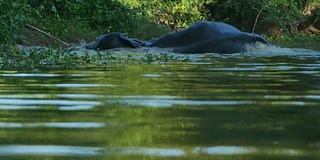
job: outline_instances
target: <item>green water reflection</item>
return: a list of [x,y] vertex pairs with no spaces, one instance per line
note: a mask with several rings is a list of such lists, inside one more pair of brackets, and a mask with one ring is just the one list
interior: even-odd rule
[[196,62],[188,63],[176,63],[153,65],[129,65],[105,70],[101,68],[95,68],[84,70],[58,70],[36,71],[32,73],[24,73],[9,71],[0,71],[0,159],[145,159],[224,159],[228,160],[245,159],[320,159],[320,73],[319,56],[246,56],[240,55],[209,55]]

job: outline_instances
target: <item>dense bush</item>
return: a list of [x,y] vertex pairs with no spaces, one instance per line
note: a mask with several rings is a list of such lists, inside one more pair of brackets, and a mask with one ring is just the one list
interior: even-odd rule
[[[180,29],[189,26],[194,22],[200,20],[210,20],[227,22],[245,31],[252,31],[254,27],[257,31],[266,33],[275,28],[281,32],[288,34],[293,34],[300,30],[308,28],[308,26],[317,24],[320,27],[319,17],[320,13],[319,8],[320,4],[319,0],[191,0],[87,0],[10,0],[0,0],[0,23],[1,27],[0,34],[0,43],[7,43],[14,40],[25,28],[24,24],[28,23],[59,37],[67,41],[74,41],[80,37],[92,39],[99,34],[116,31],[129,33],[129,36],[140,38],[148,39],[162,35],[166,30],[160,27],[156,24],[163,24],[174,29]],[[70,39],[70,35],[74,35],[74,37]]]
[[[293,34],[297,32],[299,27],[306,17],[305,12],[312,7],[313,9],[319,7],[319,0],[236,0],[196,0],[192,1],[188,0],[170,0],[172,1],[164,0],[119,0],[120,2],[140,11],[144,15],[150,17],[156,22],[168,25],[172,28],[183,28],[189,26],[194,22],[200,20],[207,20],[222,21],[234,25],[242,30],[251,32],[251,31],[256,30],[269,34],[274,31],[278,31],[287,34]],[[315,17],[319,16],[319,13]]]
[[297,32],[297,28],[302,21],[304,21],[305,16],[305,12],[310,6],[315,7],[319,7],[319,0],[236,0],[218,0],[218,2],[210,6],[211,18],[217,20],[224,21],[228,23],[232,24],[246,31],[252,31],[256,22],[258,30],[268,33],[268,30],[276,28],[287,34],[291,34]]
[[138,9],[143,15],[149,17],[158,23],[164,24],[169,26],[175,29],[184,28],[191,25],[194,22],[200,20],[206,20],[210,15],[209,11],[206,7],[216,0],[192,0],[194,1],[186,0],[118,0],[121,2],[129,6],[134,9]]
[[[40,17],[34,20],[42,19],[47,20],[49,15],[50,17],[56,20],[64,20],[75,21],[87,24],[91,29],[96,30],[103,32],[117,31],[130,32],[132,26],[135,26],[135,21],[139,18],[136,11],[132,10],[129,8],[116,1],[110,0],[67,0],[63,1],[59,0],[44,0],[40,1],[30,0],[30,5],[34,7],[36,11],[37,15],[33,15],[33,17],[37,16]],[[64,28],[68,28],[68,26],[63,26]]]
[[137,12],[127,7],[116,1],[110,0],[67,0],[63,1],[59,0],[43,0],[41,4],[37,1],[36,9],[39,16],[41,17],[49,15],[53,15],[59,18],[63,18],[74,19],[88,23],[94,28],[105,27],[105,29],[110,29],[119,27],[132,26],[132,24],[136,18]]
[[28,20],[24,13],[26,13],[29,8],[29,7],[26,3],[19,1],[14,1],[0,0],[0,27],[1,25],[0,34],[0,44],[3,43],[9,42],[16,37],[14,37],[14,34],[22,28],[24,23]]
[[238,1],[232,0],[218,0],[217,2],[207,8],[211,9],[210,10],[211,15],[211,19],[216,20],[223,21],[227,23],[229,23],[243,30],[245,30],[253,26],[254,22],[254,20],[259,11],[265,4],[262,0],[236,0]]
[[[53,24],[46,22],[42,22],[45,28],[47,24],[51,25],[44,29],[59,36],[67,34],[69,28],[75,26],[68,26],[68,25],[77,23],[84,31],[91,30],[96,35],[111,32],[125,32],[132,36],[146,39],[150,38],[164,34],[164,31],[168,31],[153,23],[151,23],[147,17],[142,16],[139,10],[131,8],[115,0],[67,0],[63,1],[59,0],[29,0],[29,4],[35,9],[35,14],[30,17],[39,17],[34,19],[34,24],[42,20],[46,21],[49,15],[51,17]],[[138,30],[145,28],[154,30],[150,31],[145,31],[143,32]],[[71,23],[65,23],[65,19]],[[59,22],[60,26],[55,25]],[[60,24],[67,24],[63,26]],[[61,23],[58,21],[64,21]],[[59,28],[56,31],[55,28]],[[58,33],[62,31],[63,33]],[[56,27],[49,27],[54,26]]]

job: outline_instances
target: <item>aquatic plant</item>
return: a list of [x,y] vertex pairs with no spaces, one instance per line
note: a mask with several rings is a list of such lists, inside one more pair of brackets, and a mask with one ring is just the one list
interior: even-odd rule
[[190,62],[188,55],[179,55],[167,53],[160,53],[128,52],[123,52],[119,51],[115,52],[111,51],[98,52],[94,51],[83,50],[79,51],[68,50],[66,49],[58,50],[51,48],[39,47],[21,48],[21,46],[9,46],[1,52],[0,65],[0,69],[22,69],[29,70],[41,68],[55,68],[59,67],[64,68],[94,67],[109,66],[115,66],[119,65],[121,66],[133,64],[155,64],[163,63]]

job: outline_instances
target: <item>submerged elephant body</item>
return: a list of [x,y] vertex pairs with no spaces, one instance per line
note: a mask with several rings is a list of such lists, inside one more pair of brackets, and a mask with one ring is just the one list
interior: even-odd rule
[[148,47],[172,48],[173,52],[182,53],[232,53],[245,52],[247,44],[258,42],[270,45],[264,38],[259,35],[243,32],[232,26],[224,23],[203,21],[200,21],[195,23],[190,27],[184,30],[178,32],[165,35],[159,38],[154,39],[150,41],[144,41],[127,37],[124,33],[113,33],[105,35],[100,36],[96,41],[87,45],[86,48],[89,49],[102,50],[121,47],[125,48]]
[[116,32],[114,33],[107,34],[105,35],[100,35],[95,42],[92,42],[86,45],[85,48],[88,49],[99,50],[103,50],[117,48],[134,48],[143,46],[146,42],[142,41],[137,39],[129,38],[123,33]]

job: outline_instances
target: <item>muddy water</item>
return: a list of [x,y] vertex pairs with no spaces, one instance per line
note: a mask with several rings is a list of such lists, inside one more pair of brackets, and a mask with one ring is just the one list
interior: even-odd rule
[[227,160],[250,159],[320,159],[320,55],[316,51],[301,49],[275,50],[271,53],[252,53],[221,55],[217,54],[190,55],[191,62],[128,65],[106,68],[91,68],[79,70],[39,70],[31,72],[7,71],[0,71],[0,159],[128,159],[132,160],[149,159],[223,159]]

